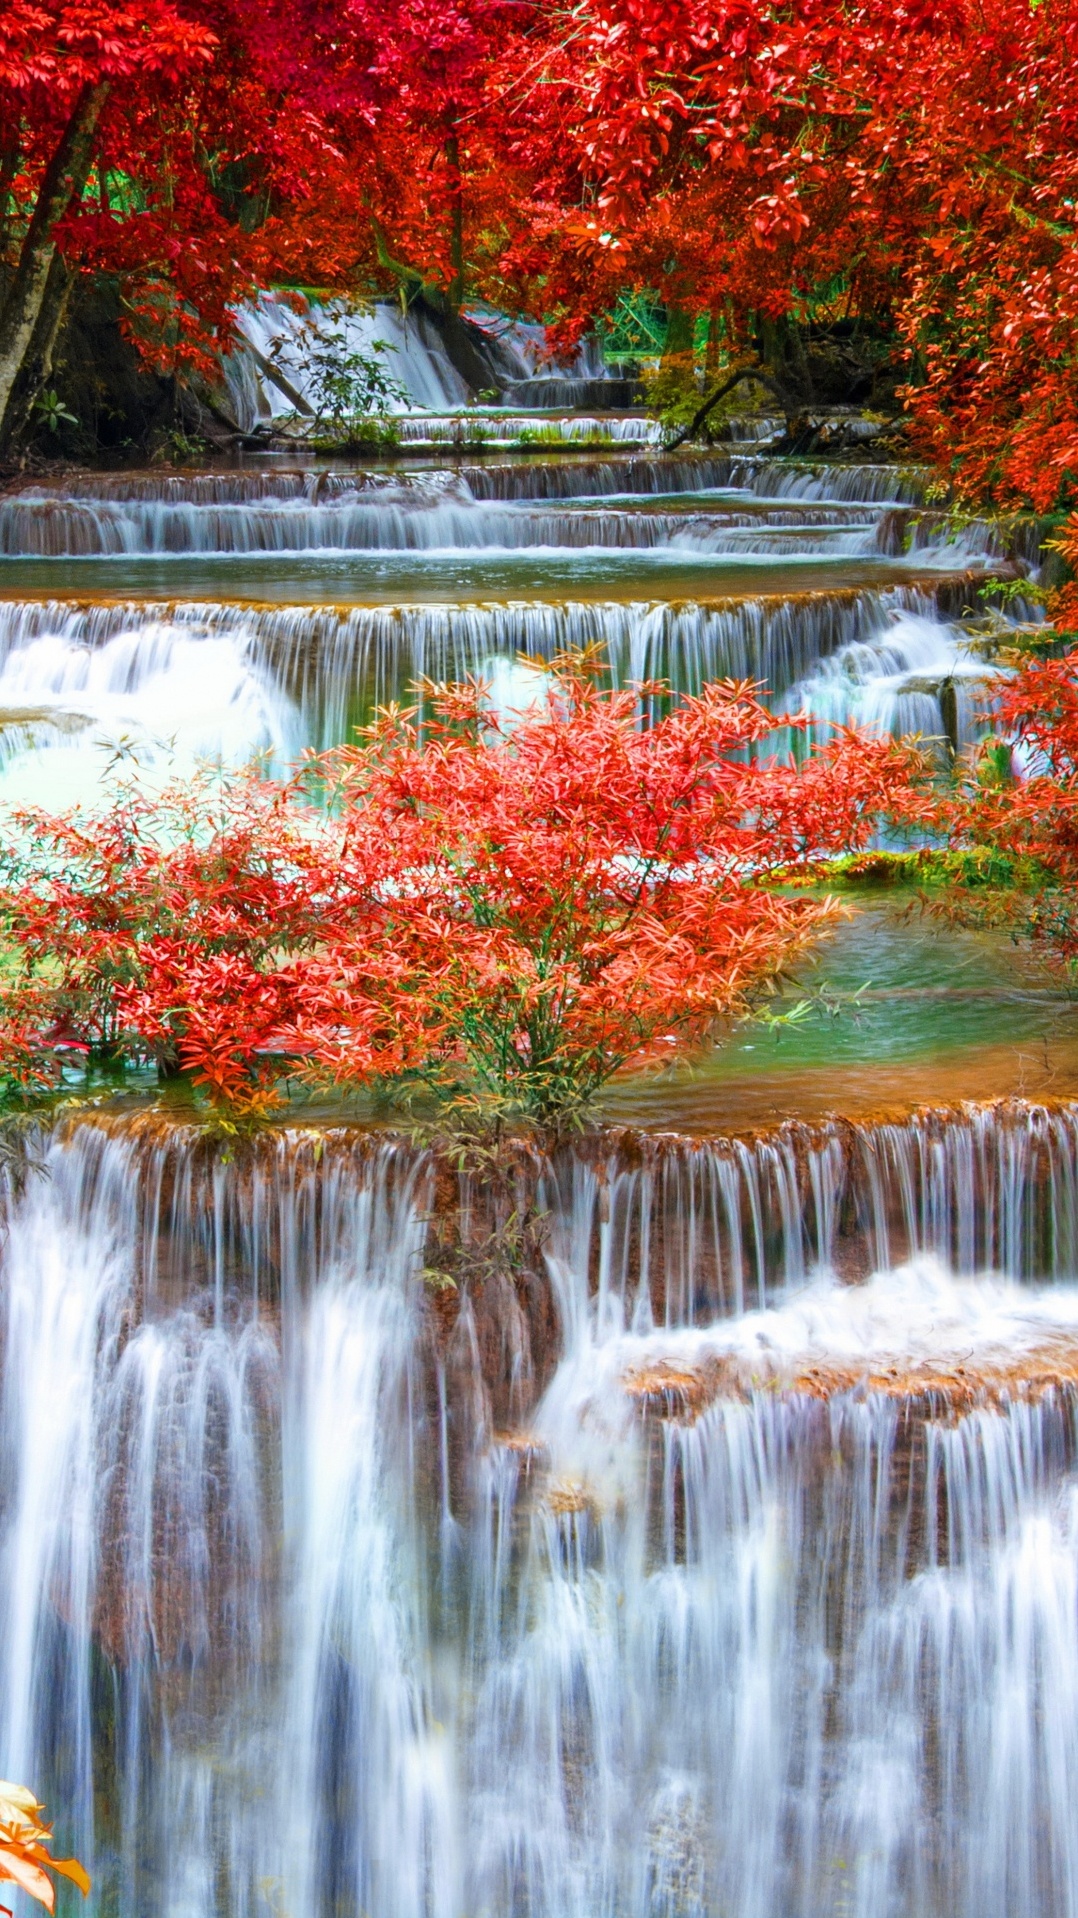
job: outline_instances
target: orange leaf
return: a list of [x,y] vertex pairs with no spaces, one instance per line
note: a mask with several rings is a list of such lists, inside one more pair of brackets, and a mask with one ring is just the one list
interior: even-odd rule
[[43,1869],[20,1852],[3,1845],[0,1849],[0,1878],[8,1879],[17,1884],[52,1913],[55,1909],[55,1889],[51,1880]]

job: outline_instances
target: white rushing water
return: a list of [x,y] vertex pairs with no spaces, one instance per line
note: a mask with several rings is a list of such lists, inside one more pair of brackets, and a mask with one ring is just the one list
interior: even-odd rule
[[[94,1875],[94,1918],[954,1918],[1078,1918],[1078,1541],[1074,1472],[1078,1363],[1078,1111],[942,1112],[904,1125],[793,1127],[759,1140],[594,1142],[541,1169],[546,1261],[525,1283],[494,1275],[435,1297],[422,1275],[435,1178],[421,1151],[332,1131],[284,1133],[230,1146],[162,1124],[83,1123],[40,1143],[44,1168],[6,1186],[0,1253],[0,1773],[32,1783]],[[601,643],[614,680],[762,678],[782,709],[968,740],[982,674],[952,621],[998,535],[976,526],[948,544],[914,472],[727,453],[681,458],[613,450],[369,473],[320,469],[103,475],[7,494],[0,514],[0,794],[56,805],[111,793],[118,768],[154,783],[201,760],[288,762],[307,744],[327,745],[420,674],[482,673],[503,712],[536,697],[535,659]],[[402,327],[394,351],[430,407],[452,408],[443,358]],[[333,602],[334,565],[384,555],[388,603]],[[534,586],[493,586],[495,559],[531,552]],[[285,598],[261,604],[258,558],[277,555]],[[427,592],[413,555],[441,556],[445,589]],[[504,342],[539,381],[536,341]],[[601,594],[587,597],[587,556],[602,557]],[[558,553],[569,590],[542,586]]]
[[[190,1134],[82,1127],[46,1146],[45,1167],[9,1196],[0,1274],[0,1428],[5,1494],[0,1532],[0,1766],[34,1782],[95,1874],[93,1911],[181,1918],[376,1912],[390,1918],[769,1918],[924,1914],[924,1918],[1068,1918],[1078,1910],[1078,1491],[1074,1477],[1078,1362],[1078,1114],[1020,1110],[742,1145],[661,1150],[648,1172],[612,1147],[601,1194],[593,1166],[571,1155],[551,1178],[550,1307],[491,1281],[439,1317],[420,1278],[431,1179],[422,1154],[333,1135],[281,1135],[235,1157]],[[717,1218],[705,1166],[743,1238],[769,1248],[764,1306],[749,1287],[709,1307],[676,1276],[704,1275]],[[811,1188],[823,1247],[857,1239],[871,1276],[853,1287],[800,1263]],[[871,1250],[910,1206],[924,1235],[913,1264],[872,1267]],[[624,1206],[651,1224],[618,1263]],[[649,1237],[659,1255],[647,1287],[635,1262]],[[1000,1249],[995,1276],[978,1276],[985,1240]],[[1030,1285],[1048,1247],[1058,1282]]]
[[815,663],[815,669],[785,694],[783,709],[812,720],[811,734],[824,738],[830,726],[855,723],[875,732],[902,735],[917,734],[928,740],[948,736],[956,749],[971,744],[982,728],[981,716],[989,702],[994,672],[971,651],[962,629],[911,612],[899,615],[889,629],[841,648]]
[[200,761],[242,764],[260,752],[281,767],[291,764],[305,743],[298,710],[240,636],[202,633],[171,621],[136,618],[96,646],[74,642],[61,622],[8,651],[0,661],[0,790],[56,809],[101,792],[106,770],[122,764],[145,781],[190,773]]
[[[787,707],[809,705],[825,724],[856,718],[885,731],[913,727],[963,745],[973,736],[979,679],[944,611],[964,597],[966,572],[989,558],[995,535],[970,527],[950,546],[917,510],[923,475],[878,465],[832,466],[731,452],[698,456],[583,456],[368,472],[330,469],[110,474],[11,492],[0,501],[0,586],[9,561],[14,592],[78,595],[0,601],[0,784],[9,795],[60,804],[99,794],[120,760],[138,777],[156,779],[205,759],[237,764],[260,752],[282,767],[304,746],[339,742],[377,701],[403,694],[414,675],[485,671],[504,681],[518,652],[544,657],[577,645],[603,644],[617,681],[660,675],[689,690],[724,675],[761,680]],[[390,604],[290,605],[287,598],[317,599],[330,582],[352,602],[372,592]],[[145,580],[156,599],[145,603],[123,598]],[[267,592],[286,604],[243,605]]]
[[304,501],[212,507],[164,501],[111,503],[30,495],[0,506],[0,528],[10,556],[70,557],[209,554],[375,552],[547,549],[669,549],[702,554],[812,554],[824,549],[852,555],[878,553],[875,518],[837,504],[828,511],[742,514],[726,501],[707,512],[620,511],[609,505],[574,501],[571,512],[533,502],[498,506],[464,497],[463,487],[396,489],[400,497],[317,505]]
[[[358,354],[379,361],[396,389],[394,409],[434,415],[427,433],[421,418],[416,437],[441,438],[437,428],[449,425],[437,415],[469,406],[474,397],[460,372],[454,367],[432,318],[415,308],[405,313],[398,302],[384,301],[357,307],[338,301],[296,301],[269,293],[241,308],[237,316],[240,344],[223,366],[233,416],[244,431],[297,415],[296,396],[316,411],[319,390],[311,369],[311,346],[328,343],[338,356]],[[468,315],[496,386],[514,407],[580,407],[608,375],[595,341],[586,341],[569,362],[550,357],[543,329],[484,309]],[[273,379],[274,370],[284,375],[284,386]]]
[[195,600],[179,603],[0,601],[0,751],[8,761],[25,749],[29,735],[54,752],[123,735],[149,742],[176,738],[184,753],[238,760],[271,744],[285,760],[306,743],[327,744],[346,738],[351,716],[364,706],[402,695],[417,676],[451,678],[506,668],[519,652],[538,658],[602,643],[617,681],[665,677],[689,690],[719,677],[759,678],[779,692],[802,680],[817,661],[840,651],[886,668],[891,641],[919,620],[945,647],[951,630],[932,618],[933,594],[919,587],[898,587],[878,592],[819,593],[796,603],[780,597],[711,604],[616,601],[396,607],[249,607]]
[[[865,466],[827,468],[747,456],[694,461],[658,458],[635,465],[590,461],[576,473],[548,462],[534,468],[347,475],[329,473],[125,478],[25,489],[0,499],[0,555],[8,558],[210,554],[439,551],[459,548],[680,549],[705,553],[811,554],[828,542],[838,553],[895,555],[906,519],[896,509],[917,496],[918,482],[897,469]],[[919,522],[918,559],[957,569],[993,549],[986,529],[967,525],[960,541],[933,544],[932,524]]]

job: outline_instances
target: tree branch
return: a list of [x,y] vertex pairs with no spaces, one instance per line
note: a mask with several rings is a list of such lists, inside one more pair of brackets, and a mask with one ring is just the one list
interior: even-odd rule
[[753,380],[768,388],[777,398],[785,416],[787,411],[785,398],[776,380],[767,372],[757,367],[750,366],[739,369],[729,376],[700,406],[689,424],[670,442],[665,450],[670,453],[695,436],[715,407],[742,381]]

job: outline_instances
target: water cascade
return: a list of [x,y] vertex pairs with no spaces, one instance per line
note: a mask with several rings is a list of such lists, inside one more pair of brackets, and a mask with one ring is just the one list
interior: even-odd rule
[[619,682],[664,677],[690,690],[716,677],[761,678],[779,693],[799,685],[821,659],[848,685],[855,661],[867,681],[874,665],[882,683],[892,656],[900,676],[902,637],[923,627],[937,653],[947,646],[950,629],[933,616],[953,591],[943,585],[695,603],[617,601],[378,607],[250,607],[225,603],[0,601],[0,752],[22,749],[29,730],[60,743],[79,726],[95,738],[118,728],[164,739],[188,716],[188,731],[204,723],[199,749],[235,759],[274,742],[285,759],[303,744],[328,745],[347,736],[349,724],[372,705],[403,694],[418,675],[449,678],[490,671],[492,662],[522,652],[545,659],[567,649],[602,643]]
[[[850,551],[891,552],[896,543],[896,514],[874,510],[917,498],[917,480],[894,469],[862,466],[831,470],[746,456],[676,461],[661,457],[632,465],[592,461],[572,472],[546,467],[356,475],[324,472],[95,480],[86,485],[34,486],[0,500],[0,556],[12,557],[382,550],[396,551],[453,546],[654,546],[678,542],[718,553],[737,531],[777,540],[830,534]],[[622,500],[652,499],[652,510],[617,511]],[[978,548],[968,528],[961,548],[964,560]],[[492,510],[495,504],[520,506],[514,512]],[[656,511],[665,495],[674,511]],[[572,499],[572,511],[557,510],[564,499]]]
[[[451,357],[433,315],[420,304],[403,313],[397,302],[380,301],[363,310],[335,302],[311,302],[298,312],[290,301],[267,293],[257,302],[244,306],[237,315],[240,343],[223,367],[233,416],[244,432],[295,417],[297,396],[314,412],[318,395],[310,373],[311,342],[365,355],[383,354],[386,372],[401,391],[400,405],[412,414],[436,416],[452,407],[464,411],[475,397]],[[506,408],[536,410],[624,407],[634,401],[636,382],[606,367],[595,340],[586,340],[568,362],[548,358],[543,327],[512,321],[490,309],[468,314],[476,358],[486,366],[489,389]]]
[[1,1424],[6,1494],[0,1597],[3,1762],[39,1781],[97,1876],[97,1908],[167,1914],[366,1910],[422,1918],[820,1912],[973,1914],[1072,1911],[1078,1635],[1073,1473],[1078,1362],[1078,1109],[1006,1108],[695,1146],[621,1136],[533,1171],[551,1216],[544,1270],[525,1292],[492,1277],[465,1297],[431,1293],[421,1276],[432,1167],[418,1150],[349,1131],[286,1132],[234,1151],[158,1120],[71,1124],[39,1147],[5,1202]]
[[[1078,1918],[1078,1105],[1012,1102],[745,1129],[710,1138],[606,1126],[514,1168],[537,1238],[519,1270],[480,1261],[456,1289],[432,1283],[432,1218],[468,1248],[489,1242],[499,1197],[379,1127],[313,1121],[227,1142],[136,1092],[6,1146],[0,1161],[0,1773],[32,1782],[94,1875],[93,1918],[874,1918]],[[519,659],[599,644],[617,684],[661,675],[688,690],[722,675],[765,681],[777,709],[968,741],[985,672],[960,625],[987,573],[1036,563],[1031,529],[946,525],[915,468],[772,457],[766,420],[730,426],[730,444],[700,455],[665,455],[646,420],[577,414],[543,423],[528,451],[506,452],[528,414],[464,414],[438,350],[402,324],[392,336],[415,402],[397,459],[365,470],[281,460],[205,473],[116,472],[25,486],[0,498],[0,776],[4,794],[54,806],[195,765],[330,744],[418,675],[485,674],[511,704]],[[499,341],[513,407],[599,370],[544,368],[524,335]],[[228,375],[252,423],[284,410],[251,354]],[[1052,1012],[1011,980],[1000,1002],[1008,1039]],[[244,319],[263,358],[280,311]]]
[[374,702],[403,691],[415,673],[499,672],[520,651],[546,657],[567,646],[602,642],[617,680],[661,674],[688,688],[718,674],[762,679],[788,709],[809,702],[830,721],[855,716],[886,729],[909,723],[958,745],[972,736],[983,671],[948,618],[965,607],[999,543],[992,529],[965,528],[956,542],[918,508],[924,477],[913,469],[776,460],[732,449],[704,455],[502,459],[368,471],[287,468],[170,475],[123,472],[21,489],[0,499],[0,738],[7,785],[44,797],[57,775],[67,796],[85,787],[94,755],[132,740],[157,764],[165,746],[187,765],[199,754],[238,760],[268,748],[281,765],[304,744],[340,740]]

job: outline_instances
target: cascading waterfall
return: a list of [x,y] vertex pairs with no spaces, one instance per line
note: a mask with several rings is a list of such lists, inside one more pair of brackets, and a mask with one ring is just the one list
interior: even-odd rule
[[1055,1918],[1078,1911],[1078,1564],[1074,1478],[1078,1357],[1078,1108],[1007,1107],[695,1144],[610,1134],[534,1170],[551,1217],[544,1298],[489,1277],[461,1297],[430,1293],[420,1271],[435,1185],[421,1150],[343,1130],[283,1132],[232,1150],[156,1119],[67,1123],[8,1191],[0,1287],[5,1502],[0,1560],[0,1764],[38,1784],[95,1874],[95,1909],[200,1915],[372,1910],[396,1918],[563,1918],[852,1913]]
[[897,617],[890,627],[817,658],[812,672],[789,690],[781,703],[783,708],[810,721],[810,736],[825,737],[832,726],[857,723],[873,731],[898,735],[946,736],[955,752],[974,741],[983,723],[980,716],[987,702],[993,669],[971,652],[961,630],[913,612]]
[[397,505],[390,499],[314,505],[305,501],[218,507],[188,504],[28,501],[0,513],[0,533],[9,554],[55,557],[330,552],[416,552],[464,548],[638,549],[671,548],[702,553],[796,553],[829,549],[848,554],[877,553],[875,519],[845,506],[743,515],[730,506],[706,513],[619,512],[609,506],[575,503],[571,513],[535,503],[501,508],[462,499],[432,501],[422,495]]
[[[403,446],[467,452],[479,446],[512,444],[523,447],[538,445],[660,446],[665,432],[659,423],[642,415],[607,415],[499,412],[469,410],[448,414],[397,415],[393,427]],[[731,438],[753,439],[755,433],[730,434]]]
[[[504,1620],[477,1713],[480,1802],[471,1825],[481,1910],[568,1912],[812,1914],[1071,1912],[1074,1908],[1075,1657],[1074,1386],[953,1413],[941,1384],[937,1398],[854,1381],[895,1358],[915,1366],[924,1347],[977,1364],[996,1338],[1026,1332],[1025,1301],[1015,1287],[969,1288],[925,1269],[882,1275],[856,1302],[861,1322],[850,1339],[850,1294],[822,1283],[799,1304],[740,1321],[747,1383],[700,1404],[670,1365],[670,1340],[589,1332],[564,1363],[536,1417],[533,1441],[549,1476],[524,1497],[530,1517],[514,1571],[528,1601],[504,1591],[485,1604]],[[1048,1303],[1042,1329],[1073,1351],[1075,1293]],[[803,1367],[790,1388],[774,1382],[774,1345]],[[854,1363],[831,1380],[824,1369],[834,1346]],[[487,1526],[505,1524],[495,1498]]]
[[[357,550],[406,551],[458,546],[649,546],[680,543],[715,552],[748,550],[751,540],[818,540],[828,535],[851,551],[893,551],[898,537],[895,503],[919,497],[920,479],[893,468],[797,466],[748,457],[673,461],[659,458],[631,472],[607,461],[573,478],[554,480],[549,467],[513,474],[475,472],[348,476],[338,474],[268,475],[255,487],[250,475],[157,479],[94,480],[92,487],[33,487],[0,500],[0,554],[10,557]],[[660,500],[668,487],[672,505],[691,488],[687,511],[614,511],[617,496]],[[961,563],[976,550],[976,536],[967,528]],[[761,503],[749,514],[738,512],[738,496]],[[572,512],[556,510],[566,498],[574,501]],[[705,508],[699,494],[718,494]]]
[[[403,312],[398,302],[380,301],[362,309],[337,301],[311,301],[298,313],[292,301],[267,293],[237,311],[239,343],[222,368],[235,419],[245,432],[295,413],[295,392],[311,404],[319,398],[311,384],[308,348],[312,339],[366,355],[384,350],[385,370],[401,389],[401,405],[413,410],[468,406],[471,397],[468,386],[451,361],[437,327],[421,308]],[[491,384],[503,390],[506,401],[519,407],[623,405],[633,397],[632,383],[610,378],[595,341],[585,341],[567,364],[547,360],[544,331],[486,309],[470,314],[474,346],[487,365]],[[284,374],[291,393],[272,379],[271,366]]]
[[[87,1860],[102,1918],[776,1918],[1078,1918],[1078,1491],[1078,1106],[940,1108],[895,1122],[788,1124],[758,1136],[700,1139],[600,1130],[518,1169],[546,1232],[533,1269],[512,1275],[481,1263],[460,1290],[435,1288],[425,1263],[432,1212],[482,1243],[490,1194],[401,1139],[341,1126],[283,1128],[228,1142],[150,1110],[68,1119],[5,1161],[0,1250],[0,1773],[30,1781],[56,1813],[58,1846]],[[0,752],[5,790],[50,805],[107,791],[117,759],[138,778],[263,751],[274,766],[333,741],[417,676],[485,675],[506,707],[531,686],[517,659],[601,645],[614,682],[664,677],[686,691],[721,676],[766,681],[779,708],[969,741],[982,676],[960,625],[987,567],[1037,561],[1033,526],[951,528],[925,505],[922,471],[754,454],[775,423],[745,421],[724,450],[665,455],[646,420],[457,415],[429,342],[399,334],[438,411],[403,422],[403,437],[450,443],[454,463],[168,474],[122,472],[21,489],[0,505]],[[532,398],[545,375],[525,339],[509,342]],[[237,355],[232,376],[264,413],[252,365]],[[515,460],[481,443],[533,437]]]
[[[98,782],[103,753],[137,755],[139,770],[206,757],[237,763],[260,751],[282,766],[304,745],[338,742],[378,701],[401,694],[414,676],[479,672],[502,679],[518,652],[545,658],[570,646],[602,644],[616,680],[662,676],[689,690],[718,675],[762,680],[787,709],[809,702],[828,723],[858,718],[887,731],[909,723],[961,746],[974,735],[978,686],[985,675],[945,619],[970,596],[978,540],[887,558],[924,485],[917,470],[774,460],[745,454],[657,455],[463,464],[457,469],[369,472],[322,470],[180,474],[120,473],[13,493],[0,502],[0,550],[19,567],[63,560],[72,599],[0,603],[0,738],[5,784],[29,798],[73,800]],[[99,593],[114,564],[156,563],[176,587],[144,604],[78,599],[80,585]],[[315,604],[254,607],[219,601],[216,593],[259,589],[254,564],[277,556],[281,576],[272,589]],[[317,588],[330,558],[366,565],[340,609],[317,605]],[[355,605],[367,578],[381,600],[403,571],[406,603]],[[596,571],[591,597],[574,598],[567,586],[583,562]],[[804,565],[833,568],[821,590],[797,591]],[[182,595],[196,557],[219,569]],[[729,565],[740,568],[736,597],[722,598]],[[496,556],[505,555],[505,576],[483,589]],[[682,568],[673,589],[653,566]],[[405,555],[435,571],[408,575]],[[528,578],[513,572],[530,553]]]
[[[619,683],[662,677],[689,691],[717,677],[758,678],[777,692],[802,684],[817,660],[858,660],[882,675],[910,628],[931,634],[937,651],[955,643],[935,616],[953,595],[948,585],[695,604],[598,602],[357,608],[253,607],[186,601],[177,603],[0,601],[0,750],[17,751],[31,737],[61,744],[75,731],[94,739],[120,730],[162,740],[183,730],[193,749],[235,760],[271,744],[285,761],[307,743],[325,746],[345,738],[353,718],[372,705],[402,695],[415,677],[451,678],[486,672],[521,653],[538,658],[601,644]],[[835,685],[844,692],[853,674],[839,664]],[[833,698],[825,712],[840,716]]]
[[0,657],[0,764],[36,749],[39,763],[62,767],[61,777],[76,791],[81,776],[96,777],[101,752],[137,747],[144,767],[152,758],[167,760],[174,771],[190,767],[200,758],[240,763],[256,752],[272,752],[279,763],[290,764],[305,743],[299,712],[242,634],[208,631],[167,619],[127,618],[94,645],[75,637],[69,617],[54,622],[30,620],[30,634]]

